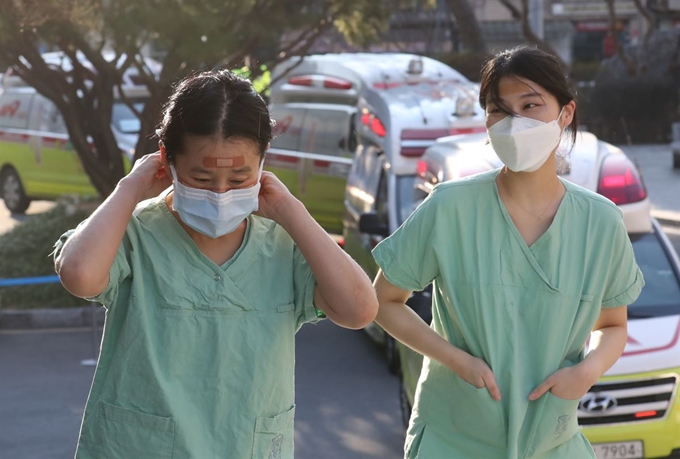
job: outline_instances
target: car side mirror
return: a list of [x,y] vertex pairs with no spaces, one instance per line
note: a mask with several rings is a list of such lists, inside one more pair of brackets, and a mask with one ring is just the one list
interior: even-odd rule
[[390,235],[388,225],[375,213],[365,213],[360,215],[358,226],[360,232],[369,234],[382,236],[386,237]]

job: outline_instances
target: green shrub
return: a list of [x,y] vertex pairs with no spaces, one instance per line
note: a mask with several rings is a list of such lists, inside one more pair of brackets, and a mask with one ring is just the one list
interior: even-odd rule
[[[70,203],[60,202],[54,208],[31,217],[8,232],[0,236],[0,279],[55,275],[54,266],[51,254],[56,240],[67,230],[75,227],[88,216],[91,210],[84,206]],[[24,309],[84,306],[86,302],[69,294],[59,283],[51,284],[10,287],[0,287],[0,309]]]

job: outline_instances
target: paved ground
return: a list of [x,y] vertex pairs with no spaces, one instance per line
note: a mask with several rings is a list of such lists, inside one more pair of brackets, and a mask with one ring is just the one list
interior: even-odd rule
[[[315,326],[306,326],[298,333],[296,384],[297,401],[296,420],[296,459],[383,459],[398,458],[402,455],[403,433],[398,407],[398,384],[396,378],[388,374],[380,352],[363,332],[342,329],[327,321]],[[82,414],[95,367],[82,366],[80,361],[92,357],[91,331],[80,330],[29,332],[0,332],[0,459],[67,459],[73,457]]]
[[31,203],[25,215],[11,215],[0,198],[0,234],[8,231],[21,222],[32,215],[48,210],[54,206],[54,203],[49,201],[35,201]]

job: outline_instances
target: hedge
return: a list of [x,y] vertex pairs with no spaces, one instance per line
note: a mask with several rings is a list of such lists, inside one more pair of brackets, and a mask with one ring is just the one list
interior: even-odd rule
[[[66,202],[59,202],[56,206],[45,212],[31,216],[8,232],[0,236],[0,279],[55,275],[52,253],[55,241],[67,230],[75,227],[90,214],[92,205],[78,205]],[[0,309],[27,309],[84,306],[86,302],[69,294],[59,283],[38,285],[9,287],[0,287]]]

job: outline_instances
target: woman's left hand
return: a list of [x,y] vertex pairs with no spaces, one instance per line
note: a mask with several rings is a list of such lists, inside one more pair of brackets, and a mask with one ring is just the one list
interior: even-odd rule
[[259,196],[259,210],[253,214],[270,219],[283,226],[284,219],[290,216],[289,210],[297,200],[290,192],[284,184],[271,172],[263,171],[261,179],[261,186]]
[[528,399],[533,401],[539,398],[549,391],[555,396],[562,399],[571,400],[579,400],[585,395],[595,382],[582,371],[579,365],[563,368],[557,371],[544,380],[537,388],[533,390]]

